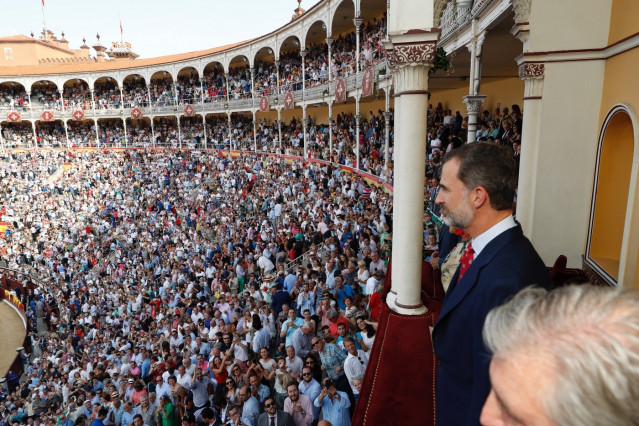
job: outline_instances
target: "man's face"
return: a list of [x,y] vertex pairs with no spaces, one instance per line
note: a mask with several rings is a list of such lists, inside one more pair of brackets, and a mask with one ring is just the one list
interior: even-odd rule
[[355,346],[354,342],[348,341],[346,342],[344,342],[344,346],[348,353],[353,354],[351,355],[357,356],[357,352],[356,345]]
[[287,347],[286,349],[286,353],[289,358],[292,359],[294,358],[295,354],[294,348],[290,347]]
[[294,320],[296,319],[296,311],[290,308],[287,314],[289,318],[289,319]]
[[299,391],[297,387],[293,385],[289,385],[287,389],[287,393],[292,402],[296,402],[299,398]]
[[441,206],[441,213],[443,221],[448,225],[457,227],[466,230],[474,218],[474,213],[469,198],[470,191],[465,186],[461,180],[456,176],[460,165],[460,161],[456,159],[452,159],[444,164],[442,171],[440,186],[441,188],[435,202]]
[[264,408],[267,413],[271,415],[274,415],[277,410],[277,406],[275,402],[272,398],[270,398],[265,401]]
[[248,391],[248,390],[244,388],[245,389],[241,389],[239,393],[239,398],[242,402],[246,402],[247,401],[249,396]]
[[538,359],[532,359],[527,355],[515,354],[507,359],[493,358],[490,365],[490,376],[492,387],[491,391],[484,405],[480,418],[481,424],[485,426],[499,425],[506,426],[524,426],[531,425],[548,426],[556,424],[545,415],[543,404],[543,395],[552,394],[553,380],[553,375],[548,373],[549,365]]
[[346,326],[343,324],[339,324],[338,327],[338,332],[340,336],[345,337],[347,332]]
[[311,369],[307,367],[304,367],[302,373],[302,377],[305,382],[309,382],[313,379],[313,375]]
[[258,388],[259,386],[259,380],[257,376],[251,376],[250,381],[250,383],[253,388]]

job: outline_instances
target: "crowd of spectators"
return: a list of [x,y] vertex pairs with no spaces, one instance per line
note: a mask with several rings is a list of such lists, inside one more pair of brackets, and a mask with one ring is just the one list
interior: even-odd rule
[[[167,151],[104,151],[72,153],[52,152],[11,153],[11,166],[0,168],[1,213],[11,224],[0,242],[0,258],[12,268],[48,281],[45,288],[21,295],[30,317],[41,318],[41,335],[32,334],[33,347],[25,378],[3,393],[2,419],[12,424],[90,424],[97,419],[107,425],[129,425],[137,418],[149,426],[188,424],[199,422],[258,425],[258,418],[274,413],[274,406],[290,414],[295,424],[311,425],[319,417],[336,424],[348,424],[375,334],[392,222],[392,198],[356,176],[325,165],[288,163],[277,157],[247,155],[234,159],[221,155]],[[58,181],[43,189],[54,168],[68,162],[72,169]]]
[[33,128],[30,122],[24,122],[6,124],[2,126],[2,140],[5,148],[7,149],[32,146],[34,142],[33,133]]
[[63,90],[64,107],[71,110],[80,109],[86,110],[92,108],[92,103],[91,94],[88,86],[85,82],[81,81],[80,82],[66,83]]
[[118,109],[121,105],[121,93],[115,82],[109,78],[101,82],[96,82],[94,85],[94,96],[96,108],[101,110],[112,109]]
[[44,83],[37,85],[33,85],[30,97],[32,104],[46,108],[61,111],[62,109],[62,102],[59,91],[55,85],[51,83]]
[[95,146],[96,137],[95,126],[93,120],[88,120],[80,123],[72,122],[68,122],[67,128],[69,144],[73,147],[88,147]]
[[66,146],[66,133],[61,121],[53,121],[55,122],[39,123],[36,127],[36,141],[38,147],[54,147],[54,148]]
[[124,128],[122,120],[118,119],[102,119],[98,121],[98,129],[100,140],[100,146],[103,147],[124,146]]
[[141,107],[149,105],[149,93],[144,79],[140,78],[131,78],[123,82],[123,91],[122,95],[125,108]]
[[16,110],[27,111],[29,106],[29,102],[27,94],[22,85],[16,84],[6,83],[0,86],[0,109],[9,110],[11,111]]

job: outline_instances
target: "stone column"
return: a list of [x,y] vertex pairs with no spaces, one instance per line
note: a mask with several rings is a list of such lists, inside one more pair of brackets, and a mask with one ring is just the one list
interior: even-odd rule
[[300,52],[301,57],[302,61],[302,99],[305,99],[305,57],[307,53],[307,51],[303,48]]
[[463,102],[467,105],[468,123],[468,132],[467,139],[468,143],[476,142],[476,137],[478,117],[481,111],[482,105],[486,98],[486,96],[480,95],[469,95],[463,97]]
[[257,143],[256,124],[256,111],[255,108],[252,112],[253,119],[254,141],[254,152],[257,153]]
[[423,220],[423,202],[426,153],[426,120],[428,97],[428,72],[433,63],[439,31],[422,31],[418,32],[398,32],[390,34],[391,43],[387,43],[386,47],[389,52],[389,64],[392,70],[395,84],[395,128],[402,130],[395,135],[394,214],[394,223],[400,225],[394,227],[392,236],[393,250],[392,289],[387,298],[389,307],[400,314],[417,315],[427,312],[421,300],[421,280]]
[[94,89],[92,88],[91,87],[90,92],[91,96],[92,108],[94,116],[95,116],[96,112],[96,106],[95,102]]
[[524,117],[522,127],[522,139],[517,201],[517,219],[521,223],[524,234],[532,236],[533,228],[533,217],[535,206],[536,180],[539,158],[541,119],[541,114],[545,67],[545,63],[528,63],[522,62],[519,66],[519,77],[524,80],[525,88],[523,102]]
[[99,128],[98,119],[96,118],[94,118],[95,127],[96,141],[96,145],[98,149],[100,146]]
[[282,140],[281,121],[281,112],[282,108],[281,107],[277,109],[278,117],[278,139],[280,154],[282,154]]
[[276,67],[276,79],[277,77],[276,85],[278,98],[278,102],[279,104],[280,94],[280,62],[279,58],[276,58],[274,62]]
[[331,82],[332,80],[332,49],[331,47],[334,40],[332,38],[328,37],[327,36],[326,43],[328,47],[328,76],[329,74],[328,81]]
[[327,161],[331,161],[332,151],[333,147],[332,143],[333,131],[333,111],[332,106],[333,108],[333,102],[328,102],[328,110],[329,118],[328,116],[329,130],[329,153],[328,158],[326,158]]
[[[233,155],[232,154],[232,136],[231,117],[231,113],[229,112],[227,112],[228,122],[228,129],[229,149],[229,156]],[[227,80],[227,88],[228,86],[228,78]]]
[[254,108],[255,106],[255,71],[254,67],[251,67],[250,69],[251,85],[251,92],[252,104]]
[[182,143],[181,130],[180,116],[179,115],[175,115],[177,123],[178,133],[178,146],[181,150],[182,147]]
[[303,140],[303,158],[307,158],[308,153],[307,152],[307,148],[306,127],[306,106],[304,103],[302,106],[303,113],[302,120]]
[[360,157],[360,146],[359,142],[360,138],[360,128],[361,116],[359,113],[359,99],[356,99],[356,115],[354,116],[355,120],[355,143],[356,159],[355,170],[361,170]]
[[124,138],[125,140],[125,147],[128,147],[127,127],[126,122],[126,118],[123,117],[122,119],[123,121]]
[[204,142],[204,148],[205,150],[208,149],[207,131],[206,128],[205,114],[203,112],[202,117],[203,128]]
[[[34,147],[37,148],[37,136],[35,122],[35,118],[33,118],[31,122],[32,124],[33,133],[33,137],[32,142]],[[31,145],[31,143],[28,144]]]
[[152,142],[154,149],[156,146],[156,140],[154,130],[154,122],[153,117],[150,117],[151,126],[152,136]]
[[71,145],[69,138],[68,131],[68,124],[66,119],[63,120],[65,135],[67,147],[70,147]]
[[386,170],[388,169],[390,153],[390,121],[391,117],[390,106],[390,87],[385,88],[385,110],[384,114],[385,124],[384,134],[385,138],[384,159],[384,169]]
[[356,28],[356,49],[355,53],[356,59],[356,72],[357,74],[360,70],[360,36],[361,26],[363,21],[361,17],[357,17],[353,19],[354,24]]

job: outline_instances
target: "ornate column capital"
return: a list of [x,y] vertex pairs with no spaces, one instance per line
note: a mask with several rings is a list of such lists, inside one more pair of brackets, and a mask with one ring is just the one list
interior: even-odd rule
[[519,76],[525,83],[524,100],[531,99],[541,99],[543,91],[543,85],[545,73],[545,64],[542,62],[524,62],[519,64]]
[[478,115],[481,111],[481,107],[486,98],[486,95],[468,95],[463,97],[463,101],[467,106],[467,112],[470,116],[471,114]]
[[358,32],[363,22],[363,19],[358,17],[353,19],[353,22],[356,27],[356,28]]
[[306,58],[305,57],[308,52],[305,48],[304,48],[300,50],[300,54],[302,58]]
[[326,39],[326,43],[328,46],[330,48],[334,40],[333,38],[327,37]]
[[403,94],[426,94],[428,87],[428,71],[432,66],[434,61],[436,50],[438,33],[423,33],[416,37],[407,37],[404,35],[391,35],[391,42],[385,43],[387,54],[387,62],[395,79],[395,96],[400,96]]

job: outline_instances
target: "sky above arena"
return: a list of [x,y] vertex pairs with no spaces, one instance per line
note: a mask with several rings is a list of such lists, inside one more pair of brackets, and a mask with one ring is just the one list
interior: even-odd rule
[[[90,46],[96,41],[96,33],[100,34],[100,42],[109,48],[112,41],[120,41],[120,18],[122,24],[124,41],[131,42],[133,51],[143,58],[148,58],[207,49],[247,40],[269,33],[290,21],[294,11],[298,5],[296,0],[74,0],[44,0],[44,16],[46,25],[58,38],[63,30],[71,49],[78,49],[84,36]],[[0,0],[0,9],[2,13],[1,37],[20,34],[29,36],[32,31],[38,37],[43,27],[42,0]],[[319,0],[302,0],[301,7],[307,10]]]

